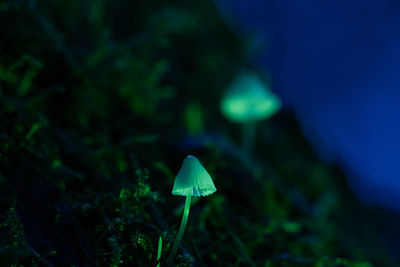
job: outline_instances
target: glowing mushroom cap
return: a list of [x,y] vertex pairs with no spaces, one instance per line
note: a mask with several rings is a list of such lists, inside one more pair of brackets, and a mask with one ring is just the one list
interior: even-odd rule
[[260,120],[265,119],[275,114],[281,108],[281,100],[274,94],[270,90],[260,78],[254,73],[245,71],[240,74],[229,87],[228,90],[221,103],[221,112],[230,120],[236,122],[242,122]]
[[189,195],[196,196],[206,196],[215,193],[216,189],[212,180],[209,174],[196,157],[189,155],[184,160],[182,166],[177,175],[174,184],[172,192],[173,195],[181,195],[185,196]]

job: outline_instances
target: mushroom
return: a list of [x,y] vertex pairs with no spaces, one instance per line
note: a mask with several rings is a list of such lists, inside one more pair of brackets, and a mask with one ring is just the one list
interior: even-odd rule
[[245,152],[250,152],[253,145],[255,126],[256,121],[262,120],[270,117],[276,113],[281,107],[281,101],[276,95],[272,93],[265,83],[254,73],[247,71],[242,71],[229,87],[221,102],[220,108],[225,117],[234,122],[243,123],[243,148]]
[[171,265],[175,257],[177,250],[179,246],[187,224],[192,196],[196,197],[201,196],[207,196],[214,193],[216,189],[212,180],[212,179],[206,170],[195,156],[189,155],[184,159],[182,166],[176,177],[173,187],[172,194],[175,195],[181,195],[186,197],[184,211],[180,227],[176,238],[173,245],[169,256],[167,260],[168,265]]

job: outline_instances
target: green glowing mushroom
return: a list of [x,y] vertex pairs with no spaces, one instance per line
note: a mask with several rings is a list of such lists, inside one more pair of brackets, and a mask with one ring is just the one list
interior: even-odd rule
[[221,102],[220,108],[223,114],[231,121],[236,122],[243,123],[243,147],[245,151],[250,152],[253,143],[255,127],[255,122],[261,120],[269,118],[279,110],[281,106],[281,101],[276,95],[272,93],[265,83],[254,73],[245,71],[238,75],[238,76],[229,87]]
[[207,196],[214,193],[216,189],[212,180],[209,174],[196,157],[189,155],[184,160],[182,166],[177,175],[173,186],[172,195],[181,195],[186,197],[184,211],[180,227],[177,236],[173,245],[169,256],[167,260],[168,265],[171,265],[174,259],[184,233],[187,224],[192,196],[196,197],[201,196]]

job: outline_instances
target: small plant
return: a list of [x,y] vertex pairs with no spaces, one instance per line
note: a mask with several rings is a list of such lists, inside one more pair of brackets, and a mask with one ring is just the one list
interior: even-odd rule
[[196,197],[199,196],[207,196],[214,193],[216,189],[213,182],[211,177],[195,156],[189,155],[184,160],[182,166],[177,175],[174,184],[172,192],[173,195],[181,195],[186,197],[184,211],[180,227],[176,238],[174,242],[169,256],[167,260],[167,264],[171,265],[175,257],[178,248],[180,244],[187,224],[192,196]]
[[160,267],[161,263],[160,264],[162,252],[162,238],[160,235],[158,243],[157,257],[156,261],[157,263],[156,267]]

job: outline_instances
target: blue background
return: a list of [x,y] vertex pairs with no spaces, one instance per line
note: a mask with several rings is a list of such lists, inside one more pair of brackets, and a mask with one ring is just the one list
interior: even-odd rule
[[340,163],[349,175],[349,181],[364,200],[371,203],[381,203],[400,211],[400,139],[400,114],[399,110],[400,98],[400,2],[390,0],[368,1],[354,0],[350,1],[342,0],[333,1],[289,0],[284,1],[272,0],[226,0],[216,2],[232,29],[250,44],[249,53],[263,70],[271,74],[271,88],[282,97],[285,105],[294,110],[308,139],[325,159]]

